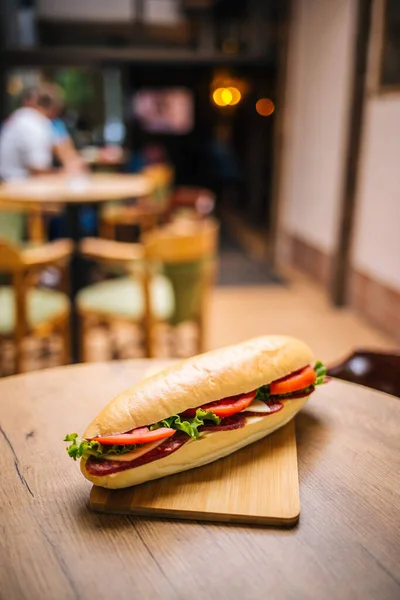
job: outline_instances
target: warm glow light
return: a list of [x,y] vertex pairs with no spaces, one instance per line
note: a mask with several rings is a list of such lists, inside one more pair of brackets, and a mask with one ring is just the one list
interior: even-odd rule
[[256,106],[256,110],[259,115],[264,116],[269,116],[274,112],[275,108],[275,106],[272,100],[267,98],[262,98],[257,101]]
[[229,104],[232,106],[233,105],[235,105],[239,103],[241,99],[241,94],[239,90],[237,88],[233,87],[229,87],[228,89],[231,94],[232,98]]
[[214,91],[213,95],[213,99],[216,105],[217,104],[219,106],[225,106],[226,104],[222,97],[222,93],[224,92],[224,88],[218,88]]
[[218,106],[223,107],[236,105],[241,99],[241,93],[237,88],[233,87],[223,88],[222,87],[216,89],[213,94],[213,100]]
[[223,105],[226,106],[230,104],[232,100],[233,97],[232,94],[228,88],[224,88],[221,93],[221,98],[223,102]]

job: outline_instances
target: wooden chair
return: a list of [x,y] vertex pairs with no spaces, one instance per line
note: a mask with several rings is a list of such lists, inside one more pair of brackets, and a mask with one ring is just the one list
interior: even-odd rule
[[0,237],[7,239],[12,243],[21,244],[25,238],[31,243],[40,244],[45,243],[47,238],[46,231],[46,220],[51,216],[59,214],[60,208],[56,205],[44,208],[38,205],[33,204],[28,208],[23,204],[14,201],[11,203],[2,201],[0,204]]
[[[15,356],[15,366],[14,370],[18,373],[29,369],[23,359],[23,349],[28,337],[42,340],[56,332],[61,334],[62,340],[62,353],[61,364],[67,364],[69,360],[69,321],[70,305],[65,290],[67,286],[67,267],[73,244],[68,240],[61,240],[39,246],[22,249],[6,240],[0,237],[0,274],[11,280],[9,285],[0,285],[0,342],[3,348],[13,346],[12,352]],[[35,288],[38,271],[50,266],[57,267],[64,273],[62,279],[64,291]],[[0,369],[5,374],[11,374],[8,366],[7,369]],[[2,351],[0,355],[3,361]]]
[[88,355],[85,349],[85,335],[91,322],[103,323],[110,330],[113,322],[124,320],[137,325],[144,334],[144,344],[147,356],[154,357],[174,355],[183,356],[194,354],[203,350],[205,345],[205,322],[208,310],[209,289],[214,281],[218,240],[218,226],[212,221],[199,223],[178,222],[165,226],[146,235],[142,244],[133,244],[88,238],[83,241],[81,249],[84,256],[108,266],[123,266],[130,275],[97,283],[82,290],[77,297],[78,310],[82,320],[81,335],[82,359],[86,360]]
[[214,212],[216,201],[215,194],[210,190],[206,188],[187,186],[179,186],[171,194],[169,210],[171,214],[178,211],[188,210],[192,211],[199,218],[207,217]]
[[387,353],[364,350],[357,350],[341,362],[328,368],[328,375],[365,386],[400,397],[400,353]]
[[[122,229],[136,230],[139,241],[141,236],[154,228],[163,221],[163,216],[167,213],[170,191],[174,176],[174,170],[168,165],[153,165],[143,169],[143,173],[154,183],[153,192],[151,198],[138,201],[133,204],[131,202],[111,203],[103,207],[100,214],[99,229],[101,238],[116,240],[118,239],[118,231]],[[132,235],[129,241],[132,241]]]
[[153,206],[142,203],[138,205],[120,204],[106,206],[101,213],[99,228],[100,237],[105,239],[118,240],[118,231],[122,228],[129,229],[131,241],[134,236],[131,229],[136,229],[137,236],[140,240],[141,236],[156,227],[163,213]]
[[38,210],[34,210],[26,211],[20,207],[4,203],[0,203],[0,236],[18,244],[22,242],[26,228],[27,232],[27,236],[30,241],[37,243],[41,243],[45,240],[45,235],[43,217],[42,213]]

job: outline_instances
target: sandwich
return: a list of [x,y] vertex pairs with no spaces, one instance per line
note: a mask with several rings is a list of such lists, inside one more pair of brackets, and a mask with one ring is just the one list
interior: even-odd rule
[[66,436],[68,454],[75,459],[81,458],[81,470],[84,476],[95,485],[107,488],[125,488],[210,463],[262,438],[288,423],[304,405],[317,385],[325,382],[326,369],[322,363],[314,361],[313,354],[306,344],[294,338],[283,336],[263,336],[235,345],[205,353],[176,364],[147,378],[120,394],[105,407],[88,427],[81,440],[75,432]]

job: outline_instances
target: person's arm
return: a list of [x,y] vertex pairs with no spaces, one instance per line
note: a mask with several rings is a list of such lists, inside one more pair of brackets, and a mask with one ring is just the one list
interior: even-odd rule
[[61,140],[54,144],[53,149],[55,155],[63,167],[67,170],[83,170],[87,167],[74,146],[72,141],[70,137]]
[[61,119],[58,119],[52,122],[53,136],[53,151],[56,157],[63,167],[68,171],[81,171],[86,169],[86,165],[77,151],[69,134],[65,125]]

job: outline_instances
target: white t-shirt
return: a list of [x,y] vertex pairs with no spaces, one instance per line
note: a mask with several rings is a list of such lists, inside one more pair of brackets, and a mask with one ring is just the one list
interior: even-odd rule
[[30,169],[36,169],[45,170],[50,168],[52,164],[52,148],[54,140],[51,121],[35,109],[26,107],[18,109],[5,121],[0,131],[0,177],[4,180],[13,180],[24,179],[29,175]]

